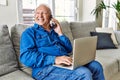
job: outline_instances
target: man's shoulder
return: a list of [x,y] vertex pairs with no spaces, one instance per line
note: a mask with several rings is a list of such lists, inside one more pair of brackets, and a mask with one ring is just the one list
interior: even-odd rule
[[31,26],[27,28],[23,31],[23,35],[25,33],[30,33],[30,34],[34,33],[34,26]]

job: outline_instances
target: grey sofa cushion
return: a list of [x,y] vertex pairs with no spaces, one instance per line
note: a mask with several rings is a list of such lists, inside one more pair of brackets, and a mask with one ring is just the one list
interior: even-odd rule
[[24,67],[20,69],[22,70],[22,71],[31,76],[32,74],[32,69],[27,67]]
[[13,71],[17,70],[18,64],[16,58],[15,52],[13,48],[12,42],[11,42],[8,29],[7,25],[0,25],[0,75],[2,75]]
[[[96,60],[100,62],[102,65],[104,70],[105,80],[110,80],[111,76],[118,72],[118,64],[117,60],[109,58],[103,57],[99,57],[97,56]],[[106,60],[107,58],[107,62]]]
[[19,67],[23,67],[24,66],[19,60],[20,48],[19,50],[20,46],[19,48],[20,44],[20,37],[23,31],[27,28],[31,26],[32,25],[19,24],[15,24],[11,29],[11,39],[13,43],[13,47],[14,46],[17,57],[17,58],[19,62]]
[[62,29],[63,33],[70,39],[71,43],[73,43],[73,39],[72,32],[70,28],[70,24],[66,21],[62,21],[64,22],[60,22]]
[[[120,59],[120,46],[119,44],[118,49],[113,49],[99,50],[96,51],[96,60],[98,60],[103,66],[105,74],[106,80],[114,80],[114,79],[110,79],[111,77],[112,76],[116,74],[114,73],[118,73],[119,70],[120,72],[120,63],[119,65]],[[115,79],[115,80],[119,80],[117,79]]]
[[32,77],[23,72],[19,70],[18,70],[16,71],[15,71],[11,73],[5,75],[1,77],[0,76],[0,80],[34,80]]
[[97,26],[96,22],[71,22],[70,25],[72,32],[74,40],[75,38],[86,37],[90,36],[90,32],[95,31],[95,27],[97,27]]
[[120,45],[120,31],[116,31],[114,32],[119,45]]

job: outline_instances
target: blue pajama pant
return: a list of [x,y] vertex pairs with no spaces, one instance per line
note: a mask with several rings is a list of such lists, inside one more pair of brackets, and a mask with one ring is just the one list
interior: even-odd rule
[[50,66],[46,67],[35,76],[35,79],[38,80],[105,80],[104,78],[103,69],[100,63],[96,61],[93,61],[88,64],[84,66],[81,66],[74,70],[70,70],[56,67],[54,66]]

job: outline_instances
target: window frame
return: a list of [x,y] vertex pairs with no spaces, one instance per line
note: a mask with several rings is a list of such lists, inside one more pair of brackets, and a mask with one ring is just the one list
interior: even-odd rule
[[[57,17],[55,13],[55,0],[51,0],[50,5],[50,9],[51,7],[53,17],[57,18],[55,17]],[[74,21],[77,21],[77,0],[74,0],[74,9],[75,7],[74,16]],[[21,14],[22,12],[22,19],[21,19],[24,24],[33,24],[35,22],[33,21],[29,23],[25,23],[25,18],[24,20],[25,15],[24,17],[25,14],[23,12],[24,8],[22,6],[21,10],[22,8]],[[37,7],[37,0],[35,0],[36,4]],[[21,4],[23,4],[22,1],[24,0],[21,0]],[[63,15],[62,17],[64,17]],[[32,19],[34,19],[33,17]],[[34,13],[33,14],[34,16]]]

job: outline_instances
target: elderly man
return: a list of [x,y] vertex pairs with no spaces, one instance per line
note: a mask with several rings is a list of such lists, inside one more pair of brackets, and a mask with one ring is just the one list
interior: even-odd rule
[[[52,17],[50,8],[46,5],[42,4],[37,7],[35,13],[35,22],[33,26],[31,27],[26,29],[22,34],[20,44],[20,58],[21,62],[27,66],[32,68],[32,76],[37,80],[106,80],[104,79],[103,70],[101,64],[95,61],[93,61],[88,64],[84,66],[82,66],[74,70],[69,70],[53,66],[53,64],[60,64],[58,65],[64,64],[68,65],[68,66],[72,64],[72,59],[68,56],[67,56],[72,50],[72,46],[69,39],[64,35],[62,31],[61,26],[57,20],[53,18]],[[49,22],[51,21],[55,23],[55,27],[53,29]]]

